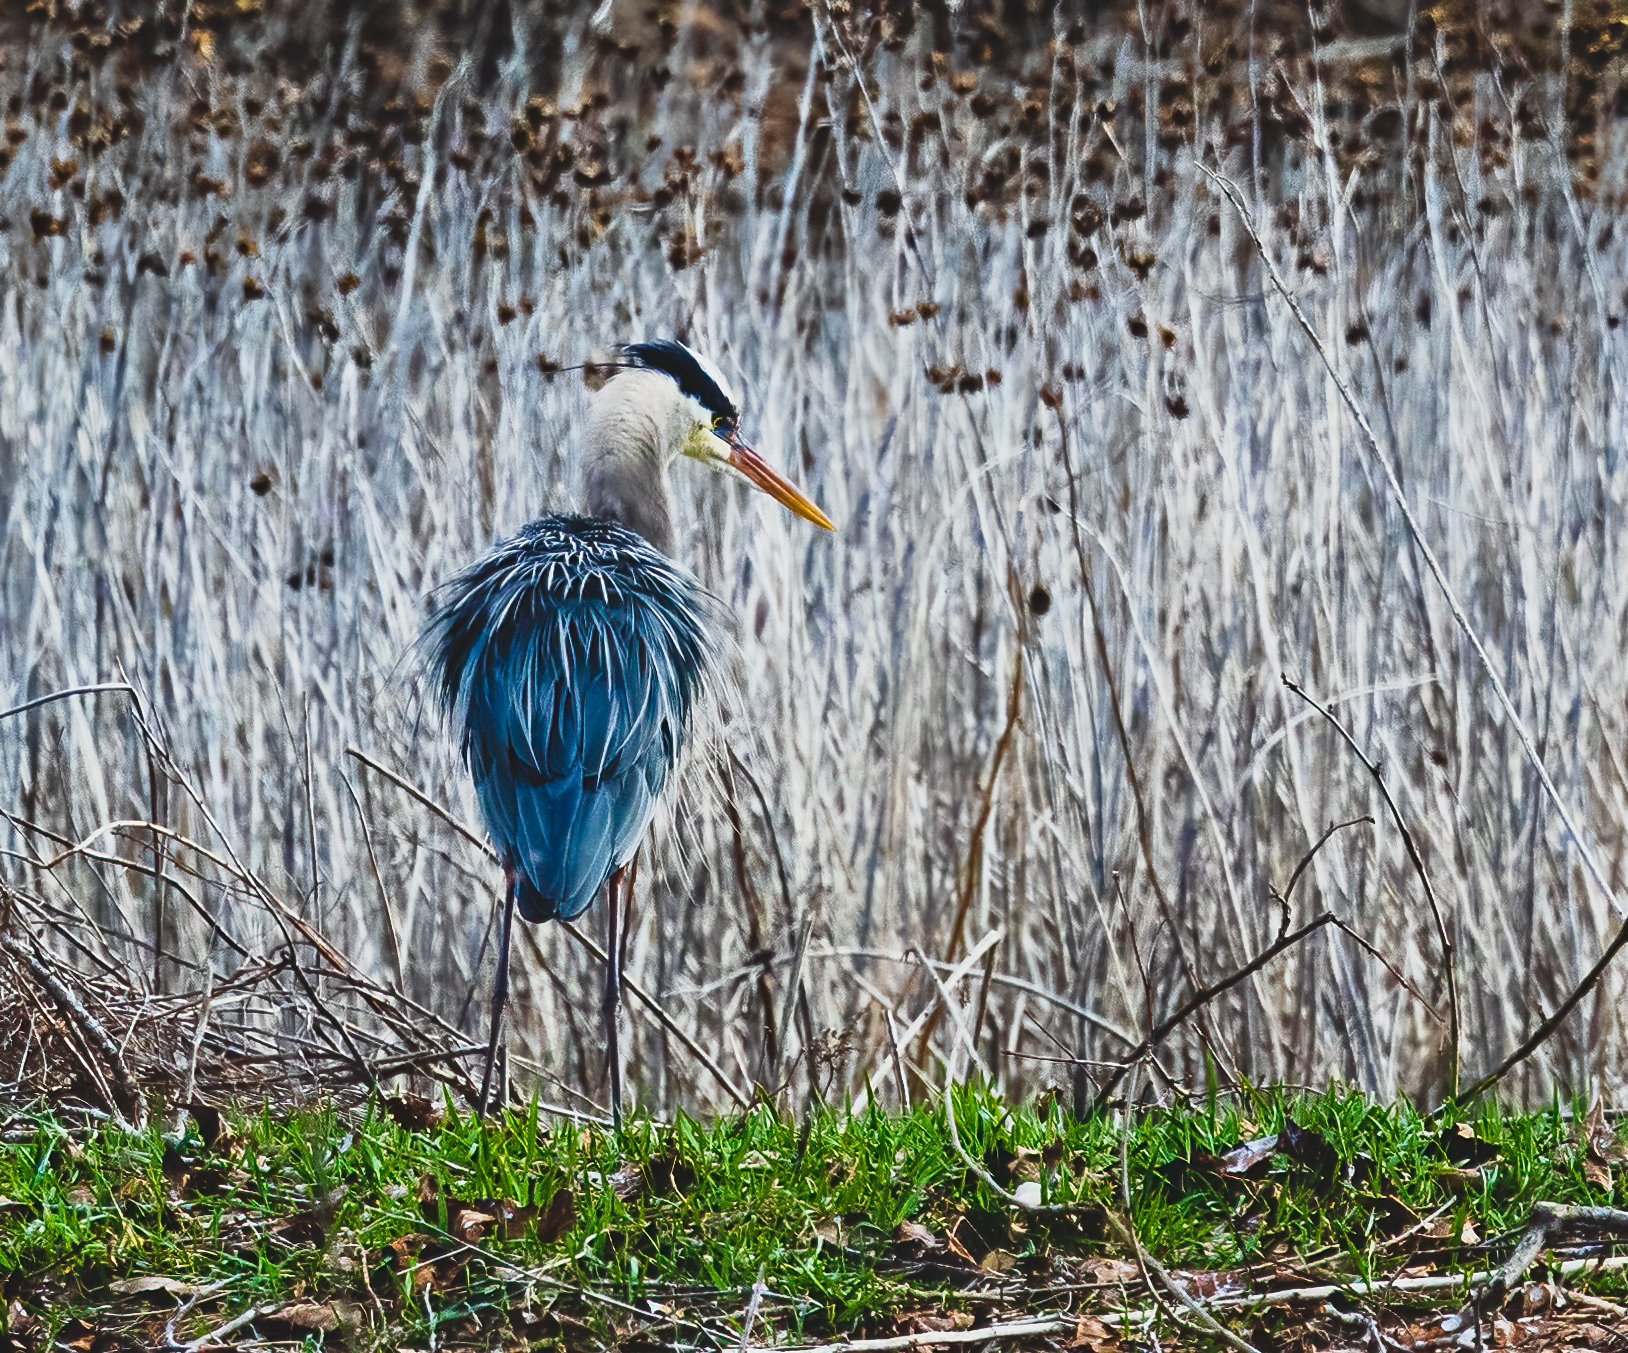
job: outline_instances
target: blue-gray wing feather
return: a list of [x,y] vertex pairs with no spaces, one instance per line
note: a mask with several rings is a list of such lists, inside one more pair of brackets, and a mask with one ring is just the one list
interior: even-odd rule
[[712,660],[717,604],[695,581],[636,534],[614,523],[592,518],[552,517],[530,524],[444,587],[426,631],[432,675],[472,776],[483,818],[506,867],[516,872],[520,910],[530,920],[576,917],[592,903],[611,873],[632,859],[672,771]]

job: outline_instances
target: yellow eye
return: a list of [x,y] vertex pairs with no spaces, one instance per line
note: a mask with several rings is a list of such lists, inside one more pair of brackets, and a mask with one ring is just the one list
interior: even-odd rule
[[717,431],[722,431],[727,427],[728,419],[722,415],[714,415],[711,421],[712,430]]

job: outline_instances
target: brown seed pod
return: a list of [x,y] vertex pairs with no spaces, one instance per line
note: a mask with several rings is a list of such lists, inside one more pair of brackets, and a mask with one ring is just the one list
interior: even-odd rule
[[244,172],[246,181],[253,187],[262,187],[271,181],[280,167],[281,155],[275,143],[261,137],[252,143],[245,160]]
[[333,312],[326,307],[312,307],[307,313],[307,320],[322,338],[330,343],[338,342],[340,331]]
[[1136,195],[1123,202],[1115,203],[1111,208],[1109,214],[1110,221],[1115,225],[1140,219],[1146,214],[1146,205],[1141,195]]
[[1106,219],[1106,215],[1101,208],[1084,193],[1077,194],[1071,203],[1070,218],[1070,225],[1075,232],[1082,236],[1088,236],[1100,228]]

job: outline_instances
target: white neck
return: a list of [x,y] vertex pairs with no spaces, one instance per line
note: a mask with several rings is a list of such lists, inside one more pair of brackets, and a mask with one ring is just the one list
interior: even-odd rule
[[666,463],[674,452],[679,402],[674,384],[666,376],[646,371],[626,371],[611,379],[592,402],[585,435],[584,482],[587,511],[594,516],[609,518],[634,531],[664,553],[672,553],[673,539],[670,502],[666,480]]

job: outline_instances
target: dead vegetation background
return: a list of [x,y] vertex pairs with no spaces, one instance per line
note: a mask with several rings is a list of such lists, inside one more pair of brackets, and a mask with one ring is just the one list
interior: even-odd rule
[[[1620,926],[1628,691],[1624,607],[1622,18],[1597,8],[1246,4],[923,11],[792,5],[646,7],[618,0],[543,17],[489,7],[46,6],[6,19],[0,249],[0,910],[5,1083],[117,1106],[121,1063],[170,1093],[228,1093],[255,1066],[305,1085],[455,1071],[478,1027],[496,877],[448,743],[416,707],[409,654],[427,591],[498,534],[569,500],[580,378],[550,373],[624,337],[678,333],[741,373],[757,438],[843,525],[819,540],[738,492],[680,476],[686,558],[740,617],[731,761],[697,757],[687,797],[653,842],[630,952],[629,1060],[648,1103],[726,1105],[760,1083],[899,1100],[974,1068],[1016,1093],[1056,1083],[1082,1103],[1163,1018],[1326,910],[1337,915],[1168,1030],[1151,1085],[1252,1077],[1436,1097],[1499,1063],[1587,974]],[[558,928],[526,931],[518,950],[515,1058],[550,1100],[580,1105],[600,1093],[596,958]],[[1513,1082],[1517,1095],[1622,1083],[1622,975],[1609,969]],[[1284,675],[1341,722],[1376,775]]]

